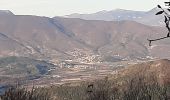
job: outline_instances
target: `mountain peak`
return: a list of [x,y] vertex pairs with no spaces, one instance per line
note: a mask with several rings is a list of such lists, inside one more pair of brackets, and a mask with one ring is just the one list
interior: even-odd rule
[[155,13],[159,11],[159,8],[156,7],[148,11],[137,11],[122,9],[117,9],[109,11],[107,11],[105,10],[90,14],[75,14],[67,15],[67,18],[78,18],[88,20],[96,20],[113,21],[117,21],[128,20],[135,21],[139,23],[146,24],[144,25],[156,26],[160,26],[164,25],[162,23],[162,16],[155,16]]

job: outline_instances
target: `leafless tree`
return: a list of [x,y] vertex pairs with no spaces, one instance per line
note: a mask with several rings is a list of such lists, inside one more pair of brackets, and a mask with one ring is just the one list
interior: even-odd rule
[[169,38],[170,36],[170,26],[169,28],[170,20],[170,13],[169,15],[170,11],[170,2],[165,2],[165,6],[169,6],[168,7],[167,9],[162,8],[159,4],[157,7],[161,9],[160,11],[156,13],[156,15],[160,15],[163,14],[164,16],[164,22],[168,31],[167,35],[165,37],[161,37],[156,39],[147,39],[149,42],[149,46],[151,46],[151,43],[154,41],[163,40],[161,39]]

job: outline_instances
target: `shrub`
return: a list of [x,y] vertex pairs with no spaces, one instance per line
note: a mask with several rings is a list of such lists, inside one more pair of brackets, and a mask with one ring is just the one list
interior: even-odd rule
[[48,89],[42,88],[35,88],[33,87],[30,91],[25,88],[21,88],[17,87],[14,88],[14,87],[10,88],[4,93],[4,94],[0,96],[1,100],[50,100],[51,96],[51,94],[49,94]]

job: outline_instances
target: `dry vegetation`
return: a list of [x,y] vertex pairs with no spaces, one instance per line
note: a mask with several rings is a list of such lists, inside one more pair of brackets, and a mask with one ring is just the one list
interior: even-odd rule
[[29,89],[29,91],[23,88],[12,88],[7,91],[6,91],[4,95],[0,96],[2,100],[169,100],[170,98],[170,86],[169,82],[164,81],[160,81],[160,74],[165,73],[165,74],[164,78],[163,75],[161,78],[167,80],[168,78],[166,72],[167,72],[169,68],[168,66],[170,65],[168,60],[161,60],[159,61],[146,63],[133,66],[129,67],[128,68],[121,71],[117,75],[107,77],[103,79],[92,81],[94,82],[83,82],[75,85],[74,83],[72,84],[67,84],[59,86],[54,86],[43,88],[34,88],[30,91]]
[[109,78],[107,78],[100,80],[96,80],[95,82],[87,83],[81,83],[80,85],[74,86],[67,85],[59,86],[53,86],[46,88],[34,88],[30,91],[27,90],[23,88],[12,88],[5,92],[5,94],[1,96],[1,100],[169,100],[170,91],[170,87],[169,86],[159,85],[155,77],[149,78],[152,80],[148,80],[144,77],[142,76],[138,76],[133,78],[119,82],[113,82],[113,80],[109,80]]

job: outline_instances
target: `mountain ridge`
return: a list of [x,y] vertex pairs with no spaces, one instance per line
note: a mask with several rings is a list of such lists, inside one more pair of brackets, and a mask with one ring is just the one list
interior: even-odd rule
[[[167,33],[164,27],[149,26],[139,23],[135,21],[114,21],[92,20],[85,20],[77,18],[71,18],[55,17],[53,18],[36,16],[24,15],[14,15],[12,16],[8,15],[6,16],[0,15],[0,32],[9,38],[13,41],[20,46],[11,47],[14,49],[10,51],[6,48],[6,56],[12,55],[13,56],[23,56],[30,57],[38,59],[42,59],[55,60],[53,59],[62,60],[71,60],[69,59],[81,61],[87,60],[93,58],[93,56],[97,57],[102,58],[101,61],[108,57],[114,59],[117,54],[123,59],[130,59],[134,58],[141,59],[149,57],[147,56],[163,57],[167,56],[157,52],[157,50],[163,50],[161,49],[153,49],[158,47],[149,48],[147,38],[159,37],[163,35],[162,33]],[[159,45],[166,44],[165,51],[169,48],[168,44],[163,41],[159,43],[155,43],[155,45]],[[7,47],[11,49],[10,42],[2,42],[2,47],[4,43],[8,43]],[[1,56],[4,53],[0,53]]]
[[163,26],[163,16],[155,16],[156,12],[160,11],[159,10],[159,9],[155,7],[155,8],[152,9],[148,11],[135,11],[131,10],[117,9],[109,11],[100,11],[95,13],[87,14],[82,14],[74,13],[76,14],[65,15],[66,18],[78,18],[88,20],[97,20],[114,21],[130,20],[135,21],[146,25],[157,26]]

